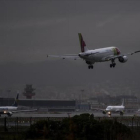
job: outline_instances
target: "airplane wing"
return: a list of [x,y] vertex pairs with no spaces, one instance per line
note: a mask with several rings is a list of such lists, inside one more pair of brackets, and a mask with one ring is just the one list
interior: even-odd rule
[[140,51],[140,50],[130,53],[126,54],[128,55],[132,55],[136,53],[139,53]]
[[65,55],[47,55],[47,57],[59,58],[64,59],[72,59],[76,60],[81,58],[76,54],[67,54]]
[[134,55],[132,54],[139,53],[140,51],[140,50],[136,51],[130,53],[117,55],[118,56],[110,56],[103,58],[103,59],[107,61],[121,57],[129,55]]
[[36,109],[32,109],[34,110],[22,110],[10,111],[13,113],[26,112],[34,112],[38,110]]
[[92,109],[92,110],[101,111],[105,111],[105,109],[93,108]]
[[119,109],[114,112],[121,112]]

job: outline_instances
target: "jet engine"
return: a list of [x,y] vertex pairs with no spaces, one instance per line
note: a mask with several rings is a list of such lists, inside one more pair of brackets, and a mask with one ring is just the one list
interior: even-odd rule
[[119,62],[124,63],[128,60],[128,57],[127,56],[123,56],[118,58]]
[[13,113],[12,112],[8,112],[7,114],[10,118],[11,117]]
[[101,112],[104,114],[106,114],[106,111]]
[[121,111],[120,114],[120,116],[123,116],[123,113],[125,112]]

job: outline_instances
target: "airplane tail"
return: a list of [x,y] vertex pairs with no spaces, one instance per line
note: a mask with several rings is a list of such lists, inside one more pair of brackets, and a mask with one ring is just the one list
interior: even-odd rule
[[84,52],[88,50],[86,47],[86,45],[84,41],[81,33],[78,33],[79,39],[81,50],[81,52]]
[[124,106],[124,98],[122,101],[122,105],[120,106]]
[[18,93],[13,104],[12,105],[12,106],[16,106],[17,108],[18,104],[18,101],[19,93]]

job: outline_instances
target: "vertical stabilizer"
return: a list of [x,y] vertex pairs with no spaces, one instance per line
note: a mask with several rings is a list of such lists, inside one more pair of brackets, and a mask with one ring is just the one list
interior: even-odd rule
[[81,52],[84,52],[88,50],[86,47],[86,45],[84,41],[81,33],[78,33],[79,39],[81,50]]
[[122,101],[122,105],[120,106],[124,106],[124,98]]
[[19,92],[16,97],[13,105],[11,105],[17,107],[18,106],[18,102]]

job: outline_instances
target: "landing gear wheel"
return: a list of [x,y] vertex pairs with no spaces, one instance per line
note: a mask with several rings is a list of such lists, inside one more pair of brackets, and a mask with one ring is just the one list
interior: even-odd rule
[[88,67],[89,69],[93,69],[93,65],[89,65]]
[[110,68],[117,66],[116,65],[116,63],[112,63],[111,65],[110,63]]
[[110,64],[110,68],[115,67],[116,66],[115,59],[113,59],[111,60],[112,64]]
[[114,68],[116,65],[116,63],[115,63],[112,64]]

